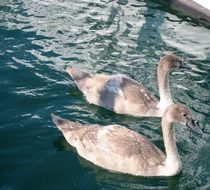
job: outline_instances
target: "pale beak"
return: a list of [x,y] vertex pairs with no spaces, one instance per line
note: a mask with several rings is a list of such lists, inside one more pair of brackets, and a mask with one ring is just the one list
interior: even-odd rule
[[189,119],[186,124],[186,126],[187,126],[193,130],[195,132],[200,135],[204,134],[203,133],[201,129],[199,127],[198,122],[192,119]]
[[184,60],[180,62],[179,68],[183,69],[192,70],[192,67],[188,64],[185,63]]

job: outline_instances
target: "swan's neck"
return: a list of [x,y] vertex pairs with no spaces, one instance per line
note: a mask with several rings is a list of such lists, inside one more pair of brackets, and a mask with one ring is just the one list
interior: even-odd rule
[[162,125],[163,137],[166,154],[166,158],[165,165],[166,163],[167,172],[171,174],[175,174],[179,173],[182,167],[182,162],[181,164],[180,156],[179,156],[176,144],[176,139],[175,132],[173,126],[173,124],[169,122],[163,117],[162,121]]
[[173,102],[170,91],[169,86],[169,76],[170,70],[166,71],[168,72],[163,72],[159,67],[158,72],[158,81],[159,91],[160,97],[159,108],[163,110],[163,113],[167,107],[172,104],[173,104]]

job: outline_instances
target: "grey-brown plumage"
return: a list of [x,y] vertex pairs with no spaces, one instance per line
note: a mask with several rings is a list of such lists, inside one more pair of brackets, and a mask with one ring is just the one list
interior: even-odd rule
[[185,125],[189,123],[193,126],[195,124],[188,109],[181,105],[171,105],[166,111],[163,117],[162,124],[164,142],[166,153],[164,153],[152,143],[144,136],[122,126],[116,125],[101,126],[97,125],[84,125],[66,120],[52,114],[53,121],[61,131],[68,142],[75,147],[79,155],[93,163],[108,170],[118,172],[142,176],[168,176],[175,175],[181,171],[182,166],[176,146],[175,135],[172,125],[173,123],[177,122]]
[[165,55],[160,61],[158,68],[158,82],[160,97],[160,101],[146,88],[141,84],[123,75],[114,75],[94,74],[90,74],[75,68],[67,67],[67,71],[71,76],[80,90],[82,91],[86,98],[89,103],[95,104],[120,114],[126,114],[136,116],[150,116],[161,117],[167,107],[173,103],[169,89],[168,80],[168,75],[171,70],[176,68],[180,68],[184,66],[180,58],[175,55]]

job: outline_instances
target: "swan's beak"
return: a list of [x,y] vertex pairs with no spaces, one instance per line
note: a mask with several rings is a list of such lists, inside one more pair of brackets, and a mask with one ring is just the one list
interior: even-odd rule
[[204,134],[203,133],[201,129],[199,127],[198,122],[192,119],[189,119],[186,124],[188,127],[192,129],[192,130],[200,135]]
[[180,62],[179,68],[183,69],[192,70],[192,67],[188,64],[185,63],[184,60]]

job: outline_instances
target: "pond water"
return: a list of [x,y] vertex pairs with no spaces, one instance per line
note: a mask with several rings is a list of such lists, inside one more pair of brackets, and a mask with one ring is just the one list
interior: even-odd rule
[[63,117],[84,123],[105,125],[112,124],[120,124],[145,135],[160,148],[164,150],[160,126],[160,118],[137,118],[114,114],[109,111],[87,103],[83,96],[65,71],[66,65],[72,65],[93,73],[123,73],[133,78],[148,87],[158,97],[157,81],[156,77],[157,64],[161,56],[170,53],[174,53],[181,57],[187,56],[187,61],[192,67],[193,71],[174,71],[170,76],[170,86],[175,102],[184,103],[191,109],[195,118],[200,121],[200,125],[210,132],[209,123],[210,100],[209,96],[210,84],[210,27],[182,14],[174,10],[162,1],[130,0],[109,1],[89,0],[82,1],[72,0],[0,0],[0,7],[0,95],[1,99],[0,106],[0,186],[0,190],[49,189],[71,189],[78,190],[91,189],[124,190],[133,189],[210,189],[210,136],[206,133],[202,139],[198,137],[185,128],[176,127],[178,148],[183,164],[183,172],[175,177],[147,178],[116,174],[101,169],[79,157],[74,150],[68,144],[52,122],[50,115],[53,112]]

